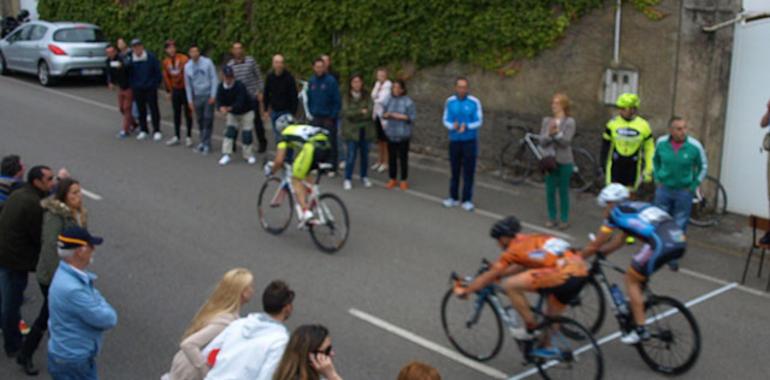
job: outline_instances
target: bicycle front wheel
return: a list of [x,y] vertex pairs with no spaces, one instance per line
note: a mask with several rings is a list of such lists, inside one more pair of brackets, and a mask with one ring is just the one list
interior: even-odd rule
[[[571,319],[562,317],[548,317],[539,328],[541,335],[533,350],[527,354],[530,361],[534,362],[541,376],[546,379],[601,379],[603,375],[603,357],[600,348],[589,331],[579,323]],[[571,334],[563,334],[564,330],[573,332]]]
[[584,149],[578,148],[573,148],[574,165],[572,175],[570,179],[570,187],[579,192],[583,192],[588,190],[595,185],[600,172],[597,164],[592,155]]
[[309,232],[313,241],[320,250],[326,253],[334,253],[342,249],[348,238],[350,226],[348,212],[345,205],[340,198],[333,194],[326,193],[319,196],[318,201],[314,208],[314,213],[317,223],[310,225]]
[[481,299],[476,295],[471,295],[466,299],[461,299],[454,295],[452,289],[449,289],[442,300],[441,313],[441,320],[444,331],[451,344],[462,354],[467,357],[479,361],[487,361],[495,357],[501,349],[503,341],[503,326],[501,318],[490,301],[486,298]]
[[283,233],[290,224],[294,209],[294,203],[292,195],[287,186],[283,186],[282,181],[276,177],[270,177],[264,183],[259,193],[257,207],[259,222],[263,229],[269,233],[276,235]]
[[699,328],[693,315],[682,303],[672,298],[663,296],[653,296],[645,302],[646,326],[651,335],[651,339],[638,343],[636,347],[640,355],[647,365],[655,371],[668,375],[679,375],[686,372],[694,365],[698,358],[701,346],[701,338]]
[[701,185],[697,190],[693,201],[690,219],[691,224],[701,227],[708,227],[718,224],[722,216],[726,213],[727,199],[726,191],[719,181],[708,175]]

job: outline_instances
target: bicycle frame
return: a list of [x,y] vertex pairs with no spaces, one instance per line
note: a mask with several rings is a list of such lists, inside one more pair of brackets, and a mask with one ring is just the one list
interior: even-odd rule
[[[308,209],[313,210],[318,224],[325,224],[330,221],[334,221],[333,215],[323,203],[319,202],[320,190],[319,184],[322,176],[320,171],[317,169],[315,184],[302,180],[302,185],[309,189],[307,196],[307,201]],[[292,164],[284,163],[283,172],[281,178],[280,190],[288,191],[295,197],[297,197],[292,178]],[[282,191],[278,191],[271,200],[271,204],[276,204],[281,202]],[[298,202],[294,202],[294,211],[297,215],[301,215],[302,211],[301,207]]]
[[[617,284],[611,283],[603,271],[602,267],[607,267],[623,275],[626,275],[626,270],[619,266],[607,260],[605,256],[597,254],[589,272],[596,280],[602,290],[605,300],[610,300],[611,309],[617,320],[620,326],[622,331],[629,331],[633,320],[631,313],[627,314],[620,313],[619,308],[615,300],[610,291],[610,287]],[[646,299],[653,295],[652,291],[649,288],[649,283],[645,283],[642,288]],[[625,296],[625,292],[622,294]]]

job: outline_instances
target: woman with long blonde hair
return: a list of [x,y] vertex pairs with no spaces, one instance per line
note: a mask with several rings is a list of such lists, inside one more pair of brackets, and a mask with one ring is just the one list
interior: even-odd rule
[[201,351],[209,343],[233,321],[239,318],[241,307],[250,301],[254,293],[252,272],[243,268],[235,268],[226,273],[206,302],[199,310],[183,335],[180,345],[180,349],[174,357],[170,372],[163,379],[172,380],[201,380],[205,378],[209,369]]

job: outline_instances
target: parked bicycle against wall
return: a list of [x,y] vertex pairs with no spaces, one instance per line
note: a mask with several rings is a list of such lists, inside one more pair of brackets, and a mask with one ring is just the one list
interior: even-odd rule
[[[523,126],[506,126],[512,139],[502,149],[498,157],[498,175],[505,181],[515,184],[520,184],[527,181],[537,184],[542,184],[546,178],[539,168],[539,163],[543,156],[539,147],[540,136],[532,130]],[[586,191],[593,187],[600,175],[601,171],[593,156],[585,149],[573,146],[574,165],[570,183],[571,188],[580,192]]]

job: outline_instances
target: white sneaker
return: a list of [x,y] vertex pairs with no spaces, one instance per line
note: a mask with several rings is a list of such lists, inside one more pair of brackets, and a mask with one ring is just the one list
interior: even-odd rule
[[444,207],[449,208],[456,207],[460,205],[460,202],[452,198],[448,198],[443,201],[443,203]]
[[466,211],[470,212],[474,210],[475,208],[474,204],[472,202],[468,201],[462,203],[462,208]]
[[224,166],[228,164],[231,160],[231,158],[229,154],[224,154],[218,162],[220,166]]
[[650,339],[650,334],[646,329],[642,329],[639,333],[637,329],[635,329],[621,336],[621,342],[628,345],[632,345],[637,344],[642,341]]
[[172,146],[179,145],[180,143],[180,141],[178,137],[175,136],[170,139],[166,141],[165,145],[168,146]]
[[193,141],[191,137],[186,137],[185,140],[185,145],[188,149],[189,148],[193,146]]
[[303,223],[303,224],[308,222],[313,218],[313,214],[312,211],[308,210],[306,210],[302,212],[302,213],[299,217],[301,223]]
[[518,327],[514,328],[509,328],[511,335],[517,340],[530,340],[534,338],[535,337],[533,334],[529,333],[525,327]]
[[161,132],[155,132],[153,135],[153,140],[156,142],[158,142],[162,140],[163,136]]
[[386,171],[388,168],[388,166],[384,164],[382,164],[378,166],[377,171],[378,173],[382,173]]
[[343,183],[343,189],[346,190],[351,190],[352,188],[352,184],[350,180],[345,180]]
[[332,171],[331,171],[327,173],[328,178],[334,178],[336,177],[336,173]]
[[341,161],[338,166],[340,170],[341,169],[344,169],[346,165],[346,162],[345,161]]
[[141,141],[147,139],[148,135],[146,132],[141,132],[137,135],[136,139]]
[[363,177],[361,181],[362,181],[364,187],[366,188],[370,188],[372,187],[372,183],[367,177]]
[[253,165],[256,164],[257,160],[256,157],[252,156],[250,156],[247,160],[247,161],[249,165]]
[[380,166],[382,164],[378,163],[373,163],[375,164],[371,165],[370,169],[373,170],[377,170]]

